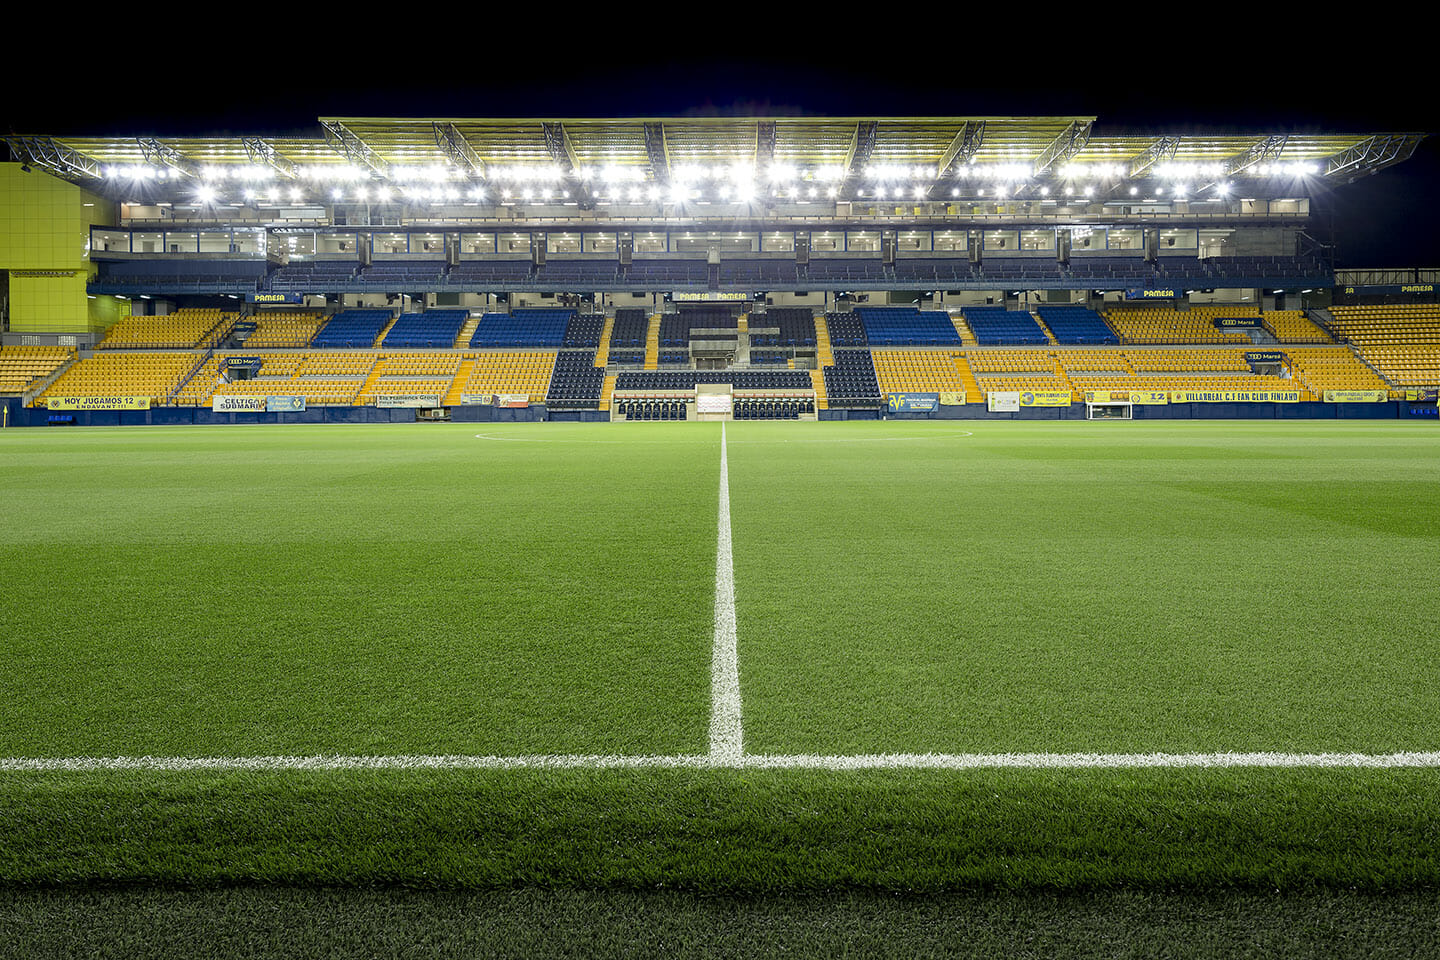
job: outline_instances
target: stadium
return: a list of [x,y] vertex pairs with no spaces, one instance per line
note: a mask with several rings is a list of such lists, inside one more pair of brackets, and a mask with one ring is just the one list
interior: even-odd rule
[[[505,955],[899,953],[1165,953],[1178,937],[1204,952],[1425,953],[1438,943],[1440,700],[1436,661],[1440,351],[1437,268],[1339,266],[1315,205],[1412,160],[1425,132],[1111,132],[1098,116],[802,116],[506,118],[322,116],[308,135],[92,136],[11,132],[0,174],[0,266],[7,314],[0,354],[7,669],[0,673],[0,883],[16,956],[86,947],[174,954],[191,927],[228,942],[229,956],[322,949],[305,916],[368,943],[414,944],[442,925],[444,949]],[[262,935],[234,918],[267,909],[286,919]]]

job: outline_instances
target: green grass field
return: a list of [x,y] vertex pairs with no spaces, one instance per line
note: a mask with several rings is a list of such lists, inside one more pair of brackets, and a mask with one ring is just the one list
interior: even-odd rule
[[[14,430],[0,432],[0,595],[5,651],[0,700],[0,888],[110,884],[324,886],[801,896],[838,890],[926,897],[997,889],[1020,895],[1124,890],[1395,890],[1440,887],[1440,768],[1297,767],[830,769],[857,755],[1432,753],[1440,749],[1440,436],[1433,424],[1393,422],[923,423],[729,424],[726,429],[741,703],[746,759],[810,756],[806,770],[709,763],[721,434],[719,424],[508,424]],[[36,769],[32,759],[319,757],[524,757],[525,767],[318,769]]]

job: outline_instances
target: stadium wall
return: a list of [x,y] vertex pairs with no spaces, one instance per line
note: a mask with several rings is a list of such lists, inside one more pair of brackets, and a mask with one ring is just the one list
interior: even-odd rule
[[89,298],[85,289],[93,269],[87,252],[91,225],[115,225],[112,203],[35,169],[23,173],[19,163],[0,163],[0,268],[9,272],[11,332],[92,332],[105,329],[121,315],[114,298]]
[[[77,411],[64,413],[78,426],[214,425],[257,423],[416,423],[414,408],[316,407],[297,413],[217,413],[202,407],[157,407],[142,411]],[[1320,419],[1388,419],[1435,418],[1435,404],[1393,401],[1373,404],[1308,402],[1289,404],[1247,403],[1196,403],[1133,407],[1134,419]],[[1073,404],[1067,407],[1028,407],[1015,412],[991,412],[982,403],[942,407],[932,413],[884,414],[886,420],[1085,420],[1085,404]],[[479,405],[450,407],[451,421],[476,423],[561,421],[574,422],[609,422],[607,411],[549,411],[542,405],[513,409]],[[0,403],[8,427],[51,426],[49,409],[24,407],[18,398],[3,398]],[[822,409],[816,416],[821,421],[874,420],[883,418],[880,409]]]
[[[66,411],[57,415],[68,418],[63,425],[100,426],[203,425],[312,423],[413,423],[417,421],[415,408],[382,408],[363,406],[318,406],[294,413],[218,413],[204,407],[153,407],[147,410],[121,411]],[[533,405],[527,408],[500,408],[483,406],[451,407],[451,420],[461,422],[535,422],[551,419],[592,419],[599,411],[587,411],[592,417],[548,416],[545,406]],[[49,409],[22,407],[18,398],[1,401],[7,409],[9,426],[53,426]]]

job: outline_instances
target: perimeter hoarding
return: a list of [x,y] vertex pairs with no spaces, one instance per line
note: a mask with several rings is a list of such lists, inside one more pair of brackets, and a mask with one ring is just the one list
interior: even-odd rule
[[147,396],[114,396],[110,397],[47,397],[47,406],[48,410],[89,411],[144,410],[150,409],[152,397]]
[[1300,391],[1290,391],[1277,390],[1273,391],[1170,391],[1170,403],[1207,403],[1211,402],[1222,403],[1248,402],[1297,403],[1301,400]]
[[436,395],[389,395],[375,397],[374,404],[377,408],[419,408],[440,406],[440,397]]
[[1164,391],[1114,390],[1116,391],[1086,391],[1086,401],[1093,403],[1129,403],[1137,405],[1166,405],[1170,402],[1168,393]]
[[1032,391],[1019,393],[1019,404],[1023,407],[1060,407],[1069,406],[1072,401],[1072,394],[1068,391]]
[[1324,390],[1323,395],[1324,402],[1349,403],[1373,403],[1389,401],[1389,390]]
[[212,400],[212,412],[228,412],[232,413],[241,412],[255,413],[266,412],[268,396],[233,396],[213,395]]
[[910,393],[887,393],[888,408],[890,412],[934,412],[940,404],[940,395],[936,393]]

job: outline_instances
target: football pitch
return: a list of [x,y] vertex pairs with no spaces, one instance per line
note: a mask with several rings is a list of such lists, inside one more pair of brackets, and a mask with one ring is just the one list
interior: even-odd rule
[[1440,882],[1440,589],[1440,436],[1433,424],[1370,422],[1059,423],[898,421],[865,423],[467,424],[16,430],[0,432],[0,605],[6,629],[0,705],[0,884],[120,883],[358,885],[460,888],[669,889],[723,892],[1046,890],[1189,887],[1399,889]]

